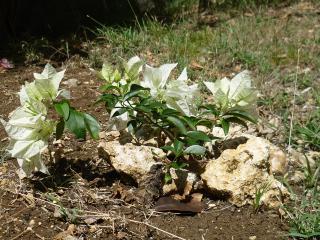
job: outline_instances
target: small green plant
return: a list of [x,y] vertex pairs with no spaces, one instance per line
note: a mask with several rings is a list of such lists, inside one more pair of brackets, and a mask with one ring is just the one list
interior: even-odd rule
[[[0,119],[5,128],[10,140],[8,151],[12,157],[17,158],[20,167],[25,176],[29,176],[35,171],[40,171],[44,173],[48,173],[48,169],[42,160],[42,152],[47,148],[49,139],[56,131],[56,139],[60,138],[65,128],[69,129],[72,132],[79,138],[85,138],[87,130],[93,138],[98,138],[99,128],[99,124],[93,117],[88,114],[80,112],[71,107],[68,100],[70,94],[65,90],[59,88],[60,83],[64,76],[65,70],[58,72],[48,63],[41,74],[34,72],[34,82],[24,84],[19,92],[20,102],[20,106],[9,115],[9,121]],[[59,121],[55,120],[60,117]]]
[[175,164],[180,164],[186,161],[185,156],[190,155],[195,157],[206,153],[205,143],[216,139],[213,135],[199,130],[199,125],[210,129],[216,126],[221,126],[227,135],[231,122],[246,126],[246,121],[255,122],[255,118],[250,114],[256,98],[256,92],[252,86],[248,71],[241,72],[231,80],[225,78],[214,82],[205,82],[206,86],[215,97],[215,103],[202,104],[197,83],[189,86],[187,72],[185,68],[176,80],[169,79],[172,71],[178,64],[164,64],[157,68],[145,65],[141,59],[136,56],[123,65],[123,70],[113,69],[109,64],[104,64],[102,70],[95,74],[106,82],[100,89],[104,92],[97,101],[105,103],[106,108],[110,114],[110,129],[121,131],[127,129],[135,136],[142,136],[150,133],[158,139],[158,146],[174,156],[172,160]]
[[308,122],[305,126],[297,125],[295,131],[296,129],[297,136],[303,140],[304,142],[309,144],[311,148],[315,149],[316,150],[320,150],[320,129],[319,122],[320,116],[310,119]]
[[320,173],[320,159],[316,159],[315,164],[315,166],[311,167],[310,161],[308,157],[305,154],[306,161],[306,165],[307,166],[303,167],[303,170],[305,178],[304,183],[306,190],[313,189],[315,189],[317,186],[318,181],[319,183]]
[[262,206],[262,198],[265,193],[269,190],[271,183],[269,182],[265,182],[267,183],[262,184],[258,187],[256,187],[255,197],[253,201],[253,205],[255,213],[258,213]]
[[75,224],[79,223],[79,210],[75,208],[70,209],[63,206],[63,205],[60,200],[56,197],[50,194],[46,194],[46,198],[51,202],[58,206],[58,216],[64,220],[64,221],[69,222],[73,224]]

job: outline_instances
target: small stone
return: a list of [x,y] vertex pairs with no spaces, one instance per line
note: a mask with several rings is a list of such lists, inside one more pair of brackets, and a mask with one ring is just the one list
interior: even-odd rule
[[29,225],[31,228],[35,225],[35,220],[31,219],[33,220],[30,220]]
[[56,192],[60,195],[63,195],[64,194],[64,190],[62,189],[60,189]]
[[288,160],[285,153],[281,150],[275,147],[272,147],[269,158],[270,168],[270,173],[277,175],[283,175],[287,172],[288,166]]
[[106,132],[102,131],[104,132],[99,132],[99,139],[105,139],[106,137]]
[[81,83],[78,79],[72,78],[73,79],[68,79],[68,80],[63,82],[63,84],[69,87],[75,87],[81,84]]
[[251,236],[250,235],[249,240],[256,240],[258,238],[255,236]]

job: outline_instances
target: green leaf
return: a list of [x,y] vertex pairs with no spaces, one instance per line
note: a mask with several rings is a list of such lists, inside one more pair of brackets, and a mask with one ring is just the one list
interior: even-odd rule
[[184,121],[189,127],[190,129],[195,130],[196,130],[196,126],[198,121],[198,119],[194,117],[184,116],[180,117],[180,119]]
[[183,122],[178,118],[173,116],[170,116],[166,118],[168,122],[169,122],[179,129],[180,133],[184,135],[188,134],[187,133],[187,130]]
[[164,177],[164,180],[165,184],[166,184],[172,181],[172,177],[171,177],[170,173],[166,173]]
[[123,101],[127,101],[132,98],[139,95],[141,91],[148,90],[148,88],[145,88],[137,84],[132,84],[132,85],[129,92],[124,96]]
[[139,105],[135,107],[135,111],[136,110],[143,112],[148,113],[152,112],[152,108],[151,110],[149,107],[141,105]]
[[118,101],[119,97],[117,95],[113,94],[104,94],[100,96],[96,102],[96,104],[101,102],[105,102],[106,107],[109,109],[113,109]]
[[223,129],[225,135],[227,135],[229,131],[230,125],[230,124],[227,120],[223,119],[221,119],[221,125]]
[[160,148],[167,151],[175,152],[175,151],[174,147],[170,146],[164,146]]
[[207,105],[200,106],[200,109],[205,109],[208,111],[205,113],[210,113],[214,115],[215,116],[219,116],[220,112],[216,109],[216,106],[211,104],[207,104]]
[[95,118],[88,114],[87,113],[83,113],[84,121],[86,128],[88,131],[90,135],[93,139],[99,139],[100,126],[98,122]]
[[62,119],[60,119],[60,120],[56,126],[56,138],[57,140],[61,138],[63,134],[65,126],[65,121]]
[[163,109],[162,114],[163,116],[167,116],[178,115],[181,113],[175,110],[170,108],[168,108],[164,110]]
[[196,126],[204,126],[210,129],[213,127],[213,122],[209,120],[205,119],[200,119],[196,124]]
[[235,117],[230,117],[228,118],[224,118],[229,122],[231,122],[236,123],[243,126],[248,129],[248,127],[245,121],[239,118]]
[[181,169],[182,169],[188,166],[188,164],[183,162],[182,163],[175,161],[171,163],[170,166],[171,167],[178,170]]
[[74,133],[76,137],[81,139],[85,139],[86,133],[86,128],[85,124],[84,117],[83,113],[77,111],[73,109],[70,109],[70,114],[69,118],[66,122],[66,127],[73,133]]
[[223,116],[226,117],[229,115],[244,119],[245,120],[249,121],[253,123],[257,123],[257,119],[253,116],[247,112],[245,111],[238,110],[235,110],[228,112]]
[[119,87],[111,85],[107,84],[109,85],[104,85],[99,88],[100,91],[107,91],[116,90],[119,94],[121,92]]
[[173,146],[174,148],[174,152],[176,156],[177,159],[181,154],[183,151],[184,143],[176,139],[175,138]]
[[190,131],[185,135],[190,138],[196,141],[211,142],[211,138],[205,133],[201,131]]
[[68,102],[68,101],[65,100],[60,102],[54,103],[54,105],[55,109],[60,116],[62,116],[65,121],[67,121],[69,117],[70,111],[70,106]]
[[190,146],[184,150],[184,153],[187,154],[200,155],[204,155],[206,151],[206,148],[199,145],[194,145]]

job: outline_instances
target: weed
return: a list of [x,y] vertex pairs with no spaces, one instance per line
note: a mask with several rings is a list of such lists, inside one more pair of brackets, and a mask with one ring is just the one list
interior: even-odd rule
[[318,110],[304,126],[300,124],[296,125],[296,135],[306,143],[309,144],[310,147],[315,150],[320,150],[320,128],[319,124],[320,118],[320,113]]
[[320,159],[316,159],[315,164],[316,165],[312,167],[310,163],[310,161],[307,156],[305,156],[306,160],[306,165],[303,169],[305,177],[305,182],[304,184],[306,189],[315,189],[319,180],[320,172]]
[[304,189],[304,194],[298,195],[291,191],[291,193],[295,201],[293,207],[285,206],[284,208],[286,212],[289,217],[289,221],[290,227],[289,235],[294,238],[306,238],[315,240],[320,238],[320,202],[319,181],[320,163],[320,159],[317,159],[316,164],[312,169],[308,158],[306,158],[307,162],[307,166],[303,169],[305,174]]
[[63,205],[59,199],[53,195],[49,194],[46,194],[46,198],[51,202],[57,205],[57,209],[55,211],[55,215],[60,218],[67,222],[74,223],[72,224],[77,224],[79,220],[79,217],[78,210],[74,208],[70,209],[63,206]]
[[320,192],[315,192],[312,194],[308,194],[304,196],[298,201],[296,201],[295,206],[291,208],[287,208],[286,211],[289,217],[290,229],[289,236],[296,238],[300,238],[317,239],[320,235]]
[[265,193],[269,190],[271,183],[269,182],[265,182],[267,183],[262,184],[258,187],[256,187],[255,197],[253,201],[253,205],[255,213],[256,213],[261,209],[262,205],[262,198]]
[[45,44],[48,44],[46,39],[37,39],[37,40],[29,42],[23,41],[21,43],[21,52],[24,57],[26,63],[28,64],[38,62],[43,58],[43,53],[41,53],[41,50]]

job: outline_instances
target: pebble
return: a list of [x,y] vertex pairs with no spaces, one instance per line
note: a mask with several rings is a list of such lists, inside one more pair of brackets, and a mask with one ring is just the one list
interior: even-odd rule
[[31,227],[33,227],[35,224],[35,220],[31,219],[33,220],[30,220],[29,225]]
[[70,79],[66,81],[63,82],[63,84],[68,86],[69,87],[75,87],[79,85],[80,85],[81,82],[77,79],[73,78],[71,79]]

